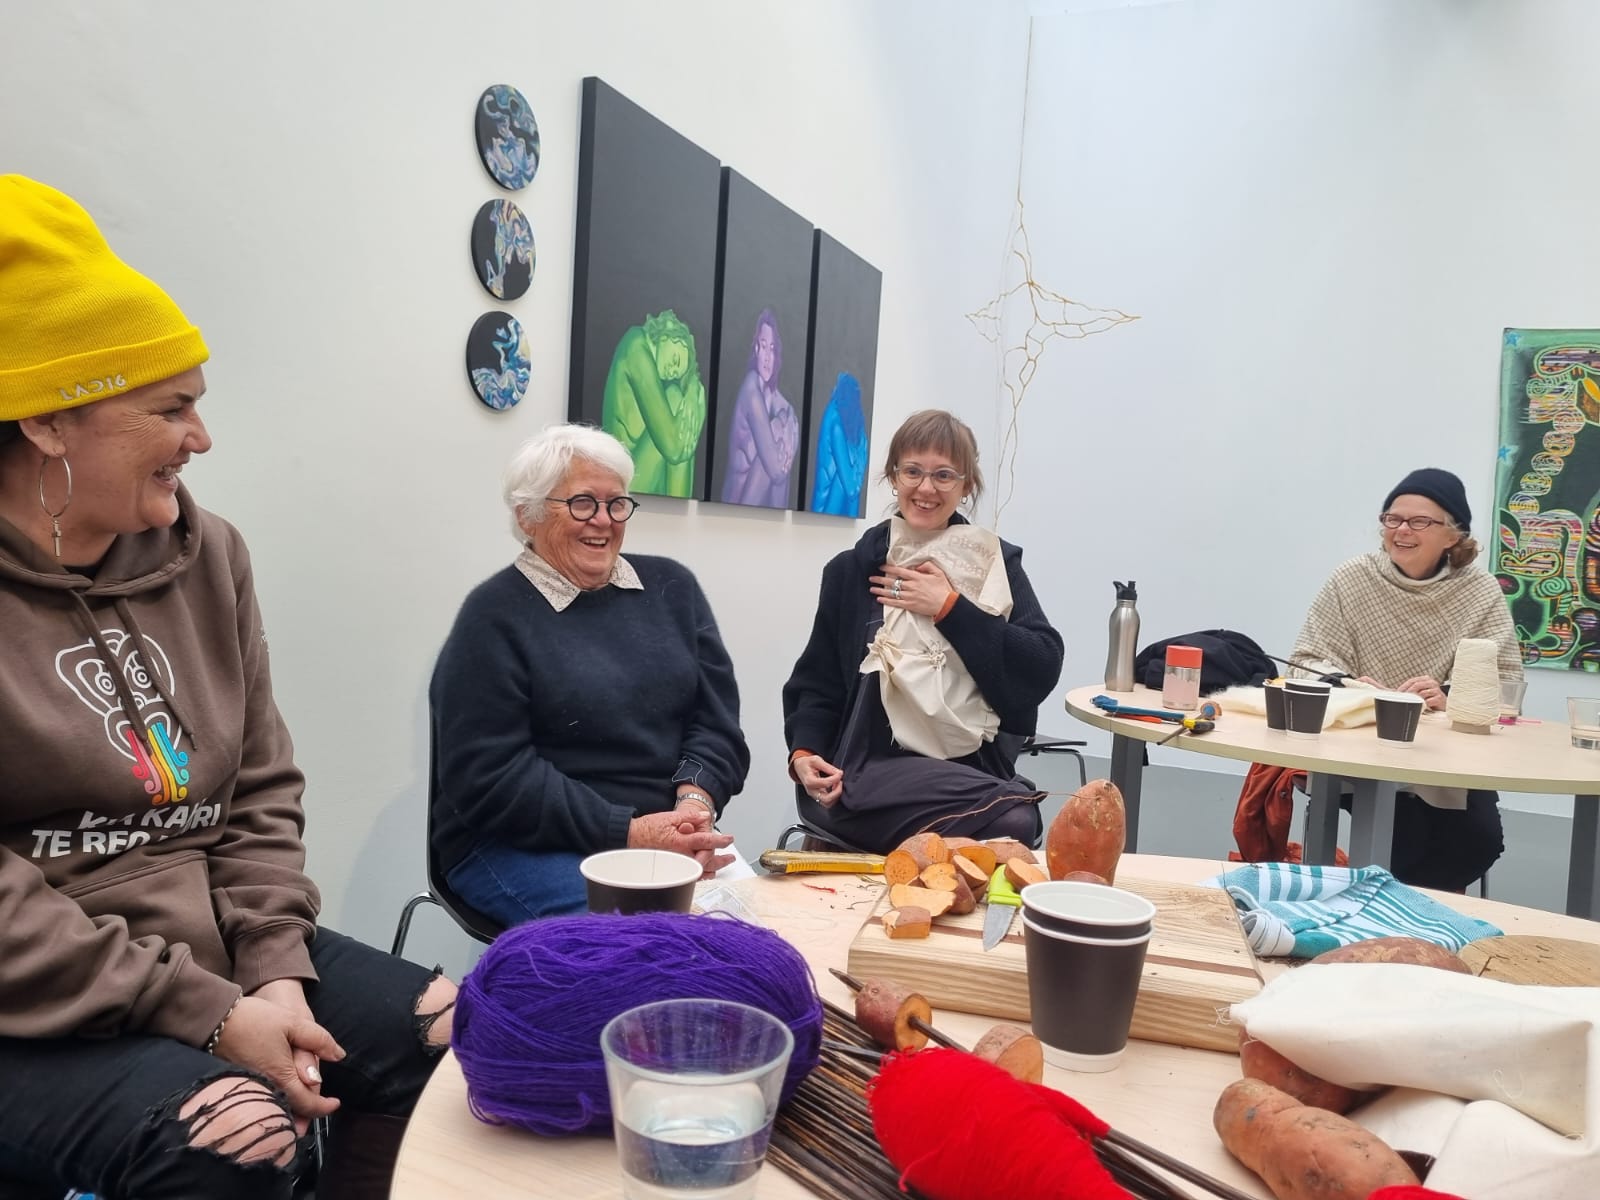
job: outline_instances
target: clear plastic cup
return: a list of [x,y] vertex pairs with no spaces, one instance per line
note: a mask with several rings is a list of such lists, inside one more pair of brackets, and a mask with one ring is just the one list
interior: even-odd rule
[[1569,697],[1567,701],[1571,734],[1571,744],[1576,748],[1600,751],[1600,698],[1586,697]]

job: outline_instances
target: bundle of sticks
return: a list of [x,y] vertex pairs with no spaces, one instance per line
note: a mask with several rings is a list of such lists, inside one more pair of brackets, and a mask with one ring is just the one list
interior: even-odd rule
[[[876,1140],[865,1097],[882,1051],[872,1043],[849,1014],[826,1001],[820,1062],[778,1114],[767,1157],[788,1174],[818,1194],[849,1200],[927,1200],[915,1190],[900,1190],[898,1171],[888,1162]],[[1092,1140],[1093,1151],[1119,1185],[1137,1200],[1195,1200],[1194,1196],[1154,1169],[1152,1163],[1225,1200],[1253,1200],[1246,1194],[1113,1130]]]

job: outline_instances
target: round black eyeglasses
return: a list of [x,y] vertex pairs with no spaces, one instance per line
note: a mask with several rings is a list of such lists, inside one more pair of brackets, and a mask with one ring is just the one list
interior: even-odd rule
[[[547,496],[547,501],[565,504],[574,520],[585,521],[592,519],[600,509],[601,503],[596,496],[586,493],[581,493],[566,497]],[[629,496],[617,496],[605,502],[606,511],[613,522],[622,523],[628,521],[640,505],[638,501]]]

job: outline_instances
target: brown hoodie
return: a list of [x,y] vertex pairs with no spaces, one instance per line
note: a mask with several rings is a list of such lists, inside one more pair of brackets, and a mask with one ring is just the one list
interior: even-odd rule
[[318,891],[303,873],[301,775],[293,763],[291,742],[272,698],[267,653],[246,546],[233,526],[200,509],[179,489],[180,518],[172,528],[118,537],[91,579],[64,569],[0,520],[0,1037],[105,1036],[138,1031],[203,1046],[237,996],[276,978],[316,979],[307,950],[319,905]]

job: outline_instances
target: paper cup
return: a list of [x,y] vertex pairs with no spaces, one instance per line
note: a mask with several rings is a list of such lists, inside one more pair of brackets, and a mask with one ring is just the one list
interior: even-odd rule
[[1425,704],[1421,696],[1412,693],[1380,692],[1374,696],[1378,740],[1387,744],[1405,746],[1413,745]]
[[1265,706],[1267,726],[1269,730],[1282,731],[1286,730],[1286,721],[1284,697],[1284,688],[1282,684],[1266,683],[1264,687]]
[[695,884],[703,873],[699,863],[688,856],[668,851],[648,849],[620,849],[591,855],[581,861],[579,868],[586,882],[589,912],[625,914],[666,911],[688,913],[692,906]]
[[1022,891],[1024,936],[1032,1028],[1042,1045],[1045,1058],[1054,1065],[1080,1072],[1104,1072],[1118,1065],[1125,1050],[1156,907],[1141,896],[1115,887],[1070,881],[1054,881],[1030,885]]
[[1284,695],[1286,730],[1291,738],[1317,738],[1322,730],[1331,691],[1330,685],[1312,681],[1291,680],[1284,684]]

